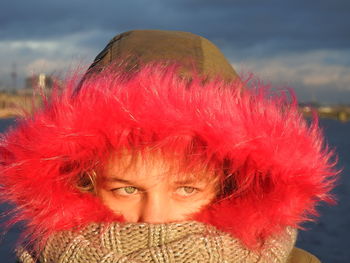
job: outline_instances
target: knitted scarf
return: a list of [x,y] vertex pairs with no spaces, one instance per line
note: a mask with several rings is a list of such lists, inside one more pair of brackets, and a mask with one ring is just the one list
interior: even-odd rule
[[[283,233],[268,240],[261,249],[255,251],[247,249],[237,240],[211,226],[196,222],[160,224],[128,224],[114,223],[109,225],[101,224],[93,224],[78,231],[61,231],[51,237],[38,257],[39,262],[52,263],[97,263],[128,262],[132,263],[141,262],[157,263],[178,262],[206,262],[233,262],[237,263],[270,262],[287,262],[288,256],[294,245],[296,238],[297,231],[288,227]],[[19,249],[18,253],[20,262],[31,263],[36,262],[27,250]]]

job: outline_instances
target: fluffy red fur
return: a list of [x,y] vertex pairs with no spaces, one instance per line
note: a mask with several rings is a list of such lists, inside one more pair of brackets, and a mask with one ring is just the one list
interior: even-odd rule
[[[296,102],[279,95],[273,95],[271,89],[260,83],[249,84],[238,81],[228,84],[217,80],[208,82],[195,75],[190,81],[179,78],[176,67],[149,65],[132,74],[109,70],[91,76],[84,81],[77,93],[75,81],[68,81],[62,94],[53,96],[49,102],[32,116],[17,121],[17,125],[1,137],[1,200],[16,205],[11,223],[26,221],[26,231],[31,241],[44,240],[54,232],[75,227],[80,227],[90,223],[122,220],[107,208],[92,194],[80,192],[75,186],[78,175],[92,169],[105,160],[111,150],[146,145],[181,152],[195,139],[202,144],[195,151],[218,167],[225,164],[226,180],[232,180],[234,187],[230,194],[215,202],[193,218],[211,224],[222,230],[230,233],[249,246],[253,246],[288,226],[298,227],[304,221],[317,214],[315,208],[318,201],[331,201],[329,193],[333,186],[336,173],[334,169],[333,153],[326,148],[320,130],[315,122],[309,126],[298,111]],[[198,162],[201,158],[193,158],[193,162]]]

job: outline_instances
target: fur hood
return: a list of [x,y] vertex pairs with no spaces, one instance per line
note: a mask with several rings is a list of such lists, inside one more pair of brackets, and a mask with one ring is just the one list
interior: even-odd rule
[[[333,153],[326,146],[316,120],[309,124],[299,112],[296,101],[282,91],[272,90],[260,82],[238,80],[228,83],[219,80],[207,81],[196,75],[190,81],[178,77],[176,66],[151,64],[142,67],[135,73],[108,69],[88,77],[76,92],[77,78],[66,81],[63,92],[53,94],[50,100],[32,116],[17,120],[17,125],[1,136],[0,200],[15,205],[10,224],[22,221],[26,222],[25,235],[29,235],[30,241],[43,240],[58,231],[85,226],[94,222],[104,222],[121,221],[92,194],[81,192],[74,186],[78,176],[104,161],[110,150],[134,146],[149,145],[180,152],[195,140],[201,145],[194,151],[216,167],[225,165],[227,177],[224,182],[235,185],[231,194],[218,200],[193,217],[194,220],[210,224],[234,236],[250,247],[289,227],[295,227],[317,215],[315,208],[319,201],[331,201],[330,191],[333,186],[336,173]],[[194,158],[193,163],[198,162],[199,158]]]

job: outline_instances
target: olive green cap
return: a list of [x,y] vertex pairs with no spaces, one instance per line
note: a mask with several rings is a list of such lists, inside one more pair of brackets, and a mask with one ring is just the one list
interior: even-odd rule
[[205,38],[191,33],[178,31],[148,30],[133,30],[115,36],[97,56],[92,64],[89,68],[89,72],[94,72],[99,71],[117,61],[126,61],[128,70],[136,69],[140,65],[152,62],[177,63],[180,67],[180,72],[186,75],[190,74],[194,71],[202,76],[209,77],[219,77],[226,81],[232,81],[238,77],[235,71],[223,54],[214,44]]

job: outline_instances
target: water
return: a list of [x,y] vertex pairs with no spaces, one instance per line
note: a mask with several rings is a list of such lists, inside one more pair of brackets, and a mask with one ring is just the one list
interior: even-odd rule
[[344,123],[338,122],[333,120],[323,119],[320,124],[323,128],[329,145],[336,148],[339,159],[339,163],[338,167],[343,169],[337,186],[334,191],[338,201],[337,205],[333,207],[322,207],[319,209],[321,216],[317,223],[309,224],[305,226],[310,230],[299,234],[298,246],[304,248],[318,256],[322,262],[328,263],[346,263],[350,262],[350,246],[349,242],[350,228],[350,144],[350,122]]
[[[324,263],[350,263],[350,246],[348,241],[350,233],[350,177],[348,176],[350,173],[350,122],[344,123],[332,120],[323,119],[320,122],[321,127],[323,128],[327,139],[330,146],[336,148],[339,156],[339,168],[343,169],[342,175],[334,192],[338,200],[337,206],[331,207],[320,207],[321,218],[315,223],[310,223],[305,226],[309,231],[301,231],[298,238],[297,246],[313,253]],[[0,261],[3,263],[11,263],[15,262],[15,258],[12,252],[15,245],[15,241],[19,234],[19,228],[14,228],[5,236],[0,244]],[[0,120],[0,132],[3,131],[13,124],[13,120]],[[0,211],[4,209],[4,206],[1,206]]]

